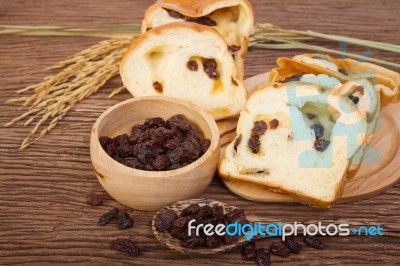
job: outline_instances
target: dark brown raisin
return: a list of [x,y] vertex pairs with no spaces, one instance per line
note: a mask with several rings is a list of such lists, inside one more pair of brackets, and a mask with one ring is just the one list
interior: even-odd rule
[[201,207],[200,206],[198,213],[198,215],[200,218],[211,217],[213,213],[213,211],[212,207],[208,206],[209,205],[205,205]]
[[155,223],[156,227],[159,231],[164,232],[170,228],[172,224],[172,222],[178,218],[178,214],[173,210],[169,209],[162,209],[158,214],[155,219]]
[[315,138],[318,139],[322,137],[324,133],[324,127],[321,125],[315,124],[310,127],[315,133]]
[[166,125],[166,123],[164,119],[160,117],[156,117],[154,118],[149,118],[145,120],[144,127],[145,125],[146,129],[148,128],[154,128],[165,127]]
[[317,116],[315,115],[310,113],[306,113],[307,118],[311,120],[315,118]]
[[213,236],[206,236],[205,241],[205,246],[207,247],[214,248],[220,246],[222,244],[222,240],[219,236],[215,235],[211,235]]
[[211,70],[213,71],[206,72],[209,78],[213,80],[217,80],[220,79],[220,75],[218,71],[216,70]]
[[244,210],[242,209],[235,209],[225,214],[224,217],[225,221],[227,221],[229,223],[233,223],[236,218],[239,217],[244,216]]
[[118,214],[116,222],[117,226],[118,229],[121,230],[126,229],[132,227],[132,226],[134,223],[133,219],[125,212],[122,212]]
[[270,251],[268,249],[264,248],[259,248],[258,250],[257,248],[257,253],[256,258],[255,260],[258,265],[263,266],[267,266],[271,264],[270,259]]
[[268,128],[268,127],[267,123],[263,120],[259,120],[259,121],[254,122],[254,125],[252,131],[252,135],[255,136],[259,137],[263,135],[266,131]]
[[163,9],[167,11],[170,17],[177,18],[182,18],[183,16],[183,15],[176,11],[164,8]]
[[220,206],[216,205],[212,207],[212,216],[219,220],[222,220],[224,217],[224,210],[222,206]]
[[240,144],[242,139],[242,135],[239,135],[235,140],[234,144],[234,148],[235,152],[237,152],[237,148],[239,144]]
[[201,144],[201,151],[203,154],[206,153],[206,152],[210,146],[211,145],[211,141],[208,139],[206,139],[202,141]]
[[305,236],[303,240],[307,245],[308,246],[319,250],[323,250],[325,247],[324,243],[318,238],[309,236]]
[[270,248],[271,253],[277,256],[284,257],[288,257],[290,256],[290,252],[289,248],[284,245],[284,244],[280,242],[276,242],[271,245],[271,250]]
[[100,136],[99,141],[103,149],[105,149],[108,145],[112,145],[113,143],[113,139],[112,139],[108,137],[103,137],[105,136],[101,137]]
[[232,77],[231,78],[232,84],[236,86],[238,86],[238,84],[236,80]]
[[199,212],[200,208],[199,204],[190,204],[189,206],[182,210],[181,214],[182,218],[183,216],[187,216],[191,215],[196,214]]
[[213,70],[217,69],[217,63],[215,59],[204,59],[203,62],[203,67],[205,70],[206,72],[206,68],[208,70]]
[[167,120],[167,128],[172,129],[173,126],[175,126],[180,130],[184,132],[186,132],[192,129],[192,127],[188,123],[185,118],[182,114],[172,116],[170,119]]
[[260,146],[261,144],[258,136],[252,136],[248,141],[248,146],[254,154],[257,154],[260,150]]
[[286,240],[285,238],[284,244],[287,246],[291,253],[296,254],[301,252],[302,248],[302,246],[295,240],[293,236],[289,236]]
[[240,51],[241,47],[242,46],[234,45],[230,45],[229,47],[228,45],[228,50],[231,52],[235,52]]
[[162,93],[163,92],[163,88],[162,84],[157,81],[153,83],[153,87],[155,90],[156,91],[159,93]]
[[188,238],[183,241],[182,240],[182,245],[187,248],[194,249],[205,246],[206,240],[200,237],[193,236]]
[[192,71],[197,71],[198,69],[198,63],[194,60],[189,60],[187,63],[187,68]]
[[119,212],[119,209],[117,208],[113,208],[113,209],[106,213],[101,216],[98,223],[101,225],[105,225],[112,221],[114,219],[116,219]]
[[126,253],[130,256],[139,256],[141,253],[139,246],[133,241],[129,239],[116,239],[118,240],[113,240],[110,245],[111,249],[119,251]]
[[285,82],[299,81],[300,81],[300,80],[302,76],[303,75],[295,75],[285,78],[284,82],[287,83]]
[[277,129],[279,126],[279,121],[276,119],[272,119],[274,120],[269,121],[269,125],[270,129]]
[[244,259],[250,261],[255,261],[257,256],[257,251],[256,246],[254,242],[247,242],[242,248],[242,254]]
[[316,139],[314,143],[314,149],[316,149],[316,150],[321,152],[325,151],[328,147],[330,143],[330,141],[328,140],[323,139],[319,138],[321,139]]
[[359,97],[353,95],[349,95],[348,98],[356,105],[357,105],[359,101]]
[[99,206],[103,204],[103,198],[101,196],[94,192],[91,192],[86,198],[86,202],[88,205],[95,206]]
[[338,73],[339,72],[344,75],[346,76],[349,74],[343,69],[338,69]]
[[157,170],[162,171],[167,169],[169,165],[169,160],[167,156],[165,155],[157,155],[153,162],[153,167]]

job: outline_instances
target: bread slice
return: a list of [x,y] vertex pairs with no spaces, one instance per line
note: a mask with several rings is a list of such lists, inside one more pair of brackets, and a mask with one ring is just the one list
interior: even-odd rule
[[235,61],[240,77],[243,78],[244,74],[244,60],[247,52],[249,35],[253,29],[254,19],[252,7],[249,1],[245,0],[207,0],[199,1],[177,0],[160,0],[146,10],[142,25],[142,33],[152,28],[170,23],[188,21],[210,26],[217,30],[224,38]]
[[235,65],[224,40],[218,32],[209,27],[191,23],[174,23],[154,28],[135,39],[121,61],[120,74],[124,84],[134,97],[161,95],[179,98],[190,101],[204,108],[216,119],[222,119],[239,113],[244,107],[247,97],[247,93],[242,80],[239,76]]
[[280,58],[276,61],[279,67],[272,70],[270,77],[270,82],[283,82],[288,78],[294,75],[311,74],[326,74],[336,78],[342,82],[361,79],[368,79],[380,95],[381,106],[384,106],[390,103],[396,103],[400,101],[400,74],[380,66],[371,63],[355,61],[357,60],[347,58],[343,59],[334,59],[328,55],[316,54],[300,54],[302,55],[297,55],[292,58]]
[[[318,207],[331,207],[341,194],[345,182],[347,169],[354,154],[365,141],[367,128],[366,119],[348,98],[336,95],[330,95],[322,92],[319,86],[298,82],[285,84],[267,84],[260,88],[249,98],[245,109],[241,112],[236,132],[237,137],[227,148],[224,157],[219,166],[219,174],[224,179],[249,183],[264,187],[270,190],[283,192],[303,202]],[[321,141],[316,142],[316,131],[310,128],[310,124],[318,124],[323,126],[325,130],[320,138],[331,142],[325,149],[321,148]],[[255,123],[260,124],[267,123],[269,128],[262,134],[262,130],[254,128]],[[260,144],[259,150],[254,149],[257,138]],[[349,138],[344,134],[353,134],[353,139]]]

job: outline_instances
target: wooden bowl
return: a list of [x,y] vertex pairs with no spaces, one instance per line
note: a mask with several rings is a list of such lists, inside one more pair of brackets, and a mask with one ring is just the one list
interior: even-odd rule
[[[212,117],[203,109],[186,101],[162,96],[144,97],[127,100],[108,109],[98,118],[92,130],[91,135],[90,151],[92,163],[98,179],[102,186],[114,199],[123,204],[134,209],[152,211],[157,210],[163,206],[177,201],[199,197],[210,183],[216,171],[220,152],[218,127]],[[167,119],[176,114],[183,114],[198,132],[202,132],[204,138],[210,139],[211,145],[204,155],[193,163],[182,168],[168,171],[147,171],[134,169],[121,164],[109,156],[100,145],[99,137],[103,136],[112,137],[125,133],[130,134],[134,125],[144,123],[146,118],[159,117]]]

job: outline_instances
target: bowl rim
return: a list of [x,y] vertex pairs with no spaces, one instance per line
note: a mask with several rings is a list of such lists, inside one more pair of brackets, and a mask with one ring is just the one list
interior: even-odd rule
[[[172,177],[180,176],[183,178],[191,178],[183,176],[183,174],[190,172],[203,164],[218,150],[220,138],[218,127],[213,117],[203,108],[186,100],[165,96],[143,96],[145,97],[140,97],[129,99],[114,105],[105,110],[97,119],[92,128],[91,133],[91,141],[90,148],[92,153],[93,145],[98,146],[98,150],[102,154],[94,156],[100,157],[108,156],[108,161],[113,169],[116,167],[122,168],[128,175],[133,175],[151,178]],[[211,132],[210,141],[210,145],[206,152],[202,156],[192,163],[183,167],[177,169],[162,171],[150,171],[137,169],[123,165],[107,154],[100,144],[99,137],[99,128],[103,120],[113,111],[125,105],[126,105],[141,101],[153,101],[151,100],[181,105],[193,112],[196,112],[206,123]]]

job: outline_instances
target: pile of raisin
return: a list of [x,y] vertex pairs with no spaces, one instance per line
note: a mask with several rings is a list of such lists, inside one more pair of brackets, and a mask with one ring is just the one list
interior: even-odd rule
[[191,204],[182,211],[179,216],[173,209],[164,209],[156,216],[155,221],[156,228],[161,232],[167,232],[174,238],[181,240],[184,247],[193,249],[203,247],[215,248],[221,245],[229,245],[235,243],[241,236],[230,236],[226,234],[222,236],[215,234],[211,236],[207,236],[204,232],[202,226],[200,229],[200,233],[197,237],[195,230],[189,237],[188,226],[189,221],[195,219],[195,222],[191,224],[194,226],[201,224],[211,224],[215,226],[220,224],[225,225],[237,222],[240,224],[244,224],[249,223],[244,213],[244,209],[234,209],[224,214],[224,207],[216,205],[212,206],[207,205]]
[[172,117],[166,121],[162,118],[152,118],[146,119],[144,124],[136,125],[132,128],[132,134],[125,134],[112,138],[102,136],[99,140],[101,145],[108,155],[117,161],[129,167],[149,171],[162,171],[171,170],[183,167],[195,161],[199,158],[206,152],[210,145],[210,139],[203,139],[199,133],[192,128],[183,115],[179,114]]
[[[255,121],[251,132],[251,136],[249,140],[248,141],[248,146],[254,154],[257,154],[260,150],[261,143],[259,138],[263,135],[264,135],[268,128],[268,124],[263,120],[258,120],[260,121]],[[273,119],[269,121],[269,125],[270,129],[277,129],[279,125],[279,121],[277,119]],[[236,142],[235,144],[236,148],[237,148]],[[239,141],[238,145],[241,142]]]

